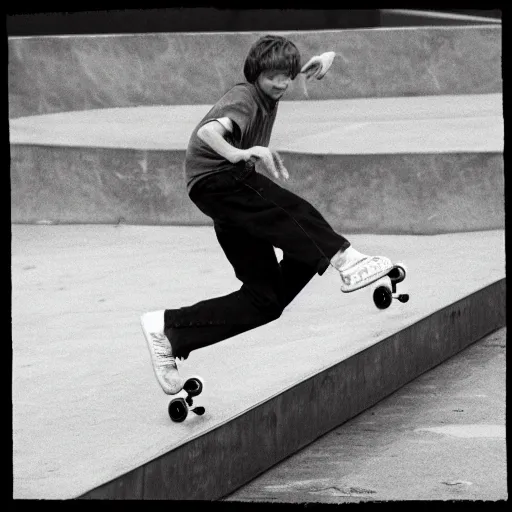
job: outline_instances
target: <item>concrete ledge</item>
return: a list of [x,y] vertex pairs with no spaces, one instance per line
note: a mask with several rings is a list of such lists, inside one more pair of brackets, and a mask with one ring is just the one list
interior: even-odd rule
[[[281,103],[271,146],[281,152],[292,177],[284,185],[316,206],[336,230],[357,233],[410,233],[429,234],[474,230],[502,229],[504,224],[503,122],[501,95],[440,96],[415,98],[395,98],[336,101],[287,102]],[[11,121],[11,218],[14,223],[119,223],[166,225],[207,225],[212,222],[194,206],[186,194],[183,172],[184,155],[190,134],[209,107],[204,105],[101,110],[31,117]]]
[[[221,93],[243,79],[243,64],[250,46],[266,32],[172,33],[87,36],[9,38],[8,42],[9,74],[9,114],[11,118],[49,113],[91,109],[151,105],[205,104],[217,101]],[[328,75],[309,89],[309,99],[345,99],[349,98],[500,93],[502,89],[501,66],[502,26],[439,27],[278,32],[293,39],[305,61],[312,56],[330,50],[338,54]],[[306,100],[301,79],[296,81],[287,98],[293,100]]]
[[229,421],[184,444],[162,456],[82,495],[86,499],[190,499],[213,500],[225,496],[281,460],[330,430],[358,414],[424,372],[442,362],[506,323],[506,280],[501,279],[444,308],[337,364],[259,404]]

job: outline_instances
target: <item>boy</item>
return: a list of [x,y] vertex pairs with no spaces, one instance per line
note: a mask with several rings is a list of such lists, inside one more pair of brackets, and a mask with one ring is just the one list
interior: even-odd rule
[[[186,359],[190,352],[223,340],[277,319],[284,310],[317,272],[321,276],[330,265],[337,269],[341,277],[343,292],[351,292],[382,277],[393,266],[388,258],[370,257],[356,251],[346,239],[335,232],[316,209],[306,201],[255,170],[255,162],[277,178],[288,179],[288,173],[277,154],[270,151],[268,145],[279,102],[290,83],[301,71],[306,77],[321,79],[330,67],[335,53],[329,52],[312,58],[301,69],[299,52],[292,42],[283,37],[267,35],[259,39],[251,48],[244,64],[244,75],[248,82],[235,85],[210,110],[192,133],[185,158],[185,174],[190,198],[202,212],[212,219],[217,239],[242,285],[238,291],[182,308],[148,313],[140,317],[156,377],[165,393],[174,394],[181,390],[182,380],[177,371],[176,358]],[[274,246],[283,250],[282,262],[277,262]]]

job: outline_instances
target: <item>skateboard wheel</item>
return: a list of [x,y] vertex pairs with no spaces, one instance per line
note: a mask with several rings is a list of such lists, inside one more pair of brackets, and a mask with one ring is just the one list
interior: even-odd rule
[[205,412],[205,408],[201,406],[200,407],[196,407],[191,411],[198,415],[203,415]]
[[380,309],[384,309],[388,308],[391,304],[392,300],[392,293],[387,287],[381,286],[375,289],[373,295],[373,299],[376,306]]
[[185,382],[183,388],[188,394],[188,395],[192,397],[197,396],[202,392],[203,388],[203,383],[201,379],[197,377],[191,377]]
[[177,398],[170,401],[168,408],[168,412],[170,417],[173,422],[183,422],[186,418],[188,414],[188,408],[183,398]]
[[404,303],[408,302],[409,298],[409,295],[407,294],[402,294],[397,297],[400,302]]
[[406,271],[404,267],[397,265],[390,271],[388,275],[392,281],[396,283],[400,283],[401,282],[405,279],[406,275]]

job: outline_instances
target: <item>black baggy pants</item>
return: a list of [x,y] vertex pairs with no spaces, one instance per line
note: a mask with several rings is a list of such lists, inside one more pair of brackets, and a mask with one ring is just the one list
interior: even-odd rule
[[[344,237],[336,233],[317,210],[310,203],[254,170],[254,166],[247,166],[242,169],[217,173],[202,179],[191,190],[190,197],[200,210],[212,219],[218,241],[234,269],[236,277],[243,283],[239,290],[224,296],[202,301],[191,306],[165,310],[164,319],[165,333],[170,340],[175,356],[186,358],[191,351],[210,345],[267,323],[278,318],[286,307],[313,277],[316,273],[323,274],[327,268],[332,257],[341,249],[345,249],[351,245]],[[273,247],[283,250],[283,258],[279,264]]]

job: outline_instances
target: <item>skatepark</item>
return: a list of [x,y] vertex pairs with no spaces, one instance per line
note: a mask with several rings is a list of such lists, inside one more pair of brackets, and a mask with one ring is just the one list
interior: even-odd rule
[[479,340],[505,326],[505,253],[501,25],[286,33],[306,57],[332,48],[339,55],[325,79],[315,84],[297,80],[280,105],[271,144],[282,156],[292,178],[284,185],[311,201],[335,228],[361,250],[406,263],[409,274],[398,290],[411,296],[406,305],[395,301],[386,311],[375,308],[369,288],[346,296],[339,291],[339,276],[330,270],[315,278],[277,321],[194,353],[179,367],[183,376],[201,375],[206,385],[197,402],[207,413],[173,425],[167,414],[168,400],[155,382],[138,319],[143,312],[186,305],[235,290],[240,285],[216,241],[212,226],[187,197],[181,167],[190,132],[222,91],[238,81],[245,52],[260,33],[174,34],[9,38],[9,83],[12,235],[13,451],[14,499],[222,499],[290,455],[354,417]]

